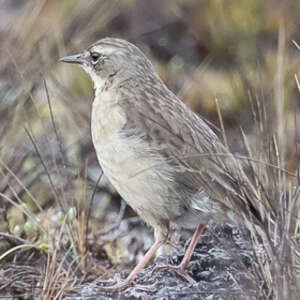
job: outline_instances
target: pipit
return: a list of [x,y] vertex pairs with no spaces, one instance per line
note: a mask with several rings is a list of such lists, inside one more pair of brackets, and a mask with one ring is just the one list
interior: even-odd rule
[[122,197],[140,216],[143,220],[154,228],[155,242],[124,282],[103,289],[107,291],[116,291],[134,284],[134,280],[139,272],[156,252],[167,240],[171,228],[196,229],[180,266],[164,266],[168,269],[172,269],[191,283],[196,283],[185,269],[190,259],[204,226],[212,220],[220,222],[227,218],[227,211],[230,211],[230,204],[214,200],[210,195],[210,191],[206,189],[210,182],[221,182],[210,174],[212,160],[207,153],[214,153],[224,149],[220,140],[204,119],[195,114],[171,91],[166,86],[158,75],[149,59],[134,45],[122,39],[104,38],[92,45],[85,51],[79,54],[61,58],[62,62],[79,64],[90,76],[94,84],[95,96],[92,107],[91,129],[93,142],[99,162],[105,174]]

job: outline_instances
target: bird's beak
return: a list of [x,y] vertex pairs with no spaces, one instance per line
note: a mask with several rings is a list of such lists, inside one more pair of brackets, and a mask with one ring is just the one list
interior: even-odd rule
[[70,63],[81,64],[83,63],[82,56],[81,54],[77,54],[73,55],[60,58],[59,61],[61,62]]

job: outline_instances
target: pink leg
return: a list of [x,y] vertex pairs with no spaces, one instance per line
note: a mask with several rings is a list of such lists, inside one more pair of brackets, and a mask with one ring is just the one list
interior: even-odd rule
[[154,255],[163,243],[163,241],[161,240],[157,240],[146,253],[143,258],[132,271],[129,275],[124,282],[119,283],[112,286],[109,286],[101,287],[101,291],[114,292],[119,291],[133,285],[134,284],[134,280],[138,274],[145,266]]
[[196,230],[193,235],[192,239],[190,243],[182,261],[180,265],[183,269],[187,266],[190,260],[196,246],[198,242],[201,235],[202,231],[203,230],[205,226],[203,225],[198,225],[197,229]]
[[198,226],[187,249],[183,259],[179,266],[173,266],[169,265],[156,268],[162,270],[170,270],[174,271],[179,275],[186,279],[189,283],[194,284],[197,282],[184,270],[190,261],[192,255],[201,235],[201,233],[205,226],[203,225],[198,225]]

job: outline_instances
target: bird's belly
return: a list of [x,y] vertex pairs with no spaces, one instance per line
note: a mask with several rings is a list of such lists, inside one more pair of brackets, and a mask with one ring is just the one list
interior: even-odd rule
[[97,152],[99,162],[102,167],[105,174],[124,200],[148,223],[156,227],[158,220],[167,220],[169,213],[167,209],[164,209],[164,203],[169,197],[168,193],[169,191],[168,184],[158,171],[155,170],[156,161],[148,158],[141,158],[137,152],[141,146],[134,145],[127,141],[115,137],[114,140],[107,144],[101,144]]

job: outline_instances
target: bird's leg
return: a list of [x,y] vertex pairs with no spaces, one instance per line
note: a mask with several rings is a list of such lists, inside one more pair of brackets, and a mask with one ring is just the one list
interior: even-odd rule
[[202,231],[203,230],[205,226],[203,225],[198,225],[197,229],[196,230],[193,235],[192,239],[190,243],[182,261],[179,266],[183,269],[187,266],[190,260],[196,246],[198,242],[201,235]]
[[197,229],[196,230],[193,235],[192,239],[186,251],[183,259],[180,265],[176,266],[168,265],[164,266],[160,266],[154,269],[154,271],[161,270],[170,270],[175,272],[182,277],[186,279],[189,283],[194,284],[197,282],[189,275],[185,269],[189,262],[196,246],[199,240],[201,233],[205,226],[203,225],[198,225]]
[[100,291],[115,292],[127,288],[134,285],[143,289],[147,289],[147,287],[145,286],[140,286],[134,283],[134,281],[139,272],[140,272],[154,255],[164,242],[163,240],[156,240],[154,244],[151,247],[146,253],[142,259],[131,272],[124,282],[118,283],[114,285],[101,287]]

